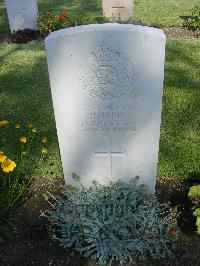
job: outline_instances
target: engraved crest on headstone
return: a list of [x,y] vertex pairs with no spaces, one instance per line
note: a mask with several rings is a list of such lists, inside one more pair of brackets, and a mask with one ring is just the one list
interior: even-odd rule
[[102,47],[97,50],[90,53],[85,59],[85,63],[79,66],[79,78],[82,84],[82,88],[89,93],[90,96],[99,98],[103,100],[112,100],[120,97],[126,94],[133,88],[134,73],[134,67],[128,58],[124,57],[120,52],[114,51],[106,47]]

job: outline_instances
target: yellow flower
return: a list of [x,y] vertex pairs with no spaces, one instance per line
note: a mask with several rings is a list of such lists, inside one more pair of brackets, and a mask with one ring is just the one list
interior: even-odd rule
[[48,153],[48,149],[43,147],[41,151],[43,154],[47,154]]
[[5,160],[2,164],[1,167],[3,171],[3,172],[8,173],[12,171],[13,171],[16,166],[16,163],[13,161],[9,159]]
[[27,124],[29,125],[26,127],[31,128],[34,126],[32,124]]
[[0,127],[3,126],[10,124],[8,123],[10,122],[6,120],[2,120],[1,122],[0,120]]
[[27,155],[26,154],[26,152],[24,151],[20,154],[23,156]]
[[47,141],[47,137],[43,137],[41,140],[42,143],[46,143]]
[[27,138],[25,137],[21,137],[20,140],[21,143],[26,143],[27,142]]
[[4,152],[0,152],[0,163],[2,163],[8,158],[2,153]]
[[38,129],[34,128],[32,130],[33,133],[37,132],[37,130]]
[[17,129],[19,129],[21,127],[20,124],[16,124],[15,127]]

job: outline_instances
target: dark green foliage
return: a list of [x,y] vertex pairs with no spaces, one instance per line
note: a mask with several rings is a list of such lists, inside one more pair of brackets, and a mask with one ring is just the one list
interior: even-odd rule
[[[45,216],[49,218],[51,231],[53,232],[53,238],[58,240],[61,246],[67,248],[71,247],[85,256],[96,260],[101,263],[110,263],[114,261],[118,261],[122,263],[126,261],[132,261],[133,257],[142,259],[150,256],[154,258],[168,257],[172,255],[169,246],[172,235],[169,236],[169,231],[172,227],[174,222],[172,213],[167,205],[161,204],[156,200],[155,196],[150,193],[145,185],[139,185],[137,179],[133,179],[129,183],[117,182],[106,186],[95,184],[88,188],[80,187],[79,188],[65,187],[62,199],[57,201],[50,195],[46,199],[52,206],[54,210],[45,212]],[[56,201],[56,204],[52,203],[52,199]]]
[[30,29],[23,29],[25,30],[20,30],[14,31],[11,35],[11,42],[14,43],[26,43],[30,41],[38,39],[40,36],[40,35],[39,31],[34,30]]
[[188,196],[194,205],[194,210],[193,214],[196,218],[197,232],[200,236],[200,185],[195,185],[197,186],[192,186],[189,191]]
[[192,14],[193,16],[183,23],[184,26],[195,31],[197,31],[197,37],[200,37],[200,5],[195,6],[192,10]]

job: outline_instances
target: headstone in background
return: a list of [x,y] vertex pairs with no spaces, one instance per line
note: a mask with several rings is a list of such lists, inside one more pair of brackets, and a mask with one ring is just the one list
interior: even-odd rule
[[66,183],[75,184],[71,173],[76,173],[84,186],[95,180],[101,183],[106,183],[120,179],[126,181],[136,176],[140,176],[141,180],[149,185],[153,192],[155,187],[158,156],[161,115],[164,69],[165,43],[166,39],[162,30],[153,28],[124,24],[112,24],[90,25],[65,29],[52,33],[45,40],[53,102],[62,162]]
[[112,21],[129,21],[133,20],[133,14],[134,4],[134,0],[102,0],[102,2],[103,16],[107,18]]
[[29,29],[33,29],[37,30],[38,29],[36,20],[37,20],[38,13],[38,9],[37,0],[5,0],[7,9],[8,16],[10,27],[11,32],[18,30],[21,30],[29,28]]

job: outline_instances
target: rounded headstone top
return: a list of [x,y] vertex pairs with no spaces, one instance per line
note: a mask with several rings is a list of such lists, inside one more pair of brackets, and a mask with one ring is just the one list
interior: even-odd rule
[[51,33],[46,37],[45,42],[49,41],[49,40],[67,35],[93,31],[110,31],[108,30],[115,31],[126,31],[139,32],[147,34],[155,35],[161,38],[166,39],[165,32],[161,29],[145,26],[129,24],[109,23],[105,23],[103,24],[94,24],[86,25],[71,27],[59,30]]

